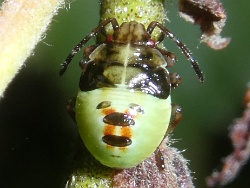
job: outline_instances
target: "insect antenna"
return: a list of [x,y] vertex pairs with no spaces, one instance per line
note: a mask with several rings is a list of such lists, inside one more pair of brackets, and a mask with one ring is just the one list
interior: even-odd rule
[[103,22],[88,35],[83,39],[73,48],[71,52],[67,57],[66,60],[60,65],[62,66],[59,72],[59,76],[62,76],[66,70],[68,66],[74,57],[81,49],[91,38],[96,36],[99,32],[101,32],[104,27],[110,23],[111,23],[114,30],[118,29],[119,27],[118,23],[117,23],[116,19],[112,18],[108,19]]
[[71,53],[68,55],[66,59],[61,65],[62,66],[59,72],[59,76],[62,76],[66,70],[68,66],[76,54],[80,51],[84,44],[86,44],[88,41],[90,39],[95,36],[96,36],[97,33],[93,32],[86,37],[72,49]]
[[189,61],[190,61],[193,68],[201,83],[205,82],[204,81],[204,77],[202,71],[200,70],[198,62],[195,59],[192,55],[192,54],[189,50],[180,40],[175,37],[175,35],[164,26],[160,23],[155,21],[150,23],[147,29],[147,32],[151,35],[153,31],[156,26],[160,29],[161,29],[162,32],[166,34],[168,38],[169,38],[176,43],[176,44],[182,51]]

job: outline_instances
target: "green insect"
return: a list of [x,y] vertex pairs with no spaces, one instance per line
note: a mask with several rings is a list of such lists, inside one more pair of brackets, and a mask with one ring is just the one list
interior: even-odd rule
[[[60,76],[64,73],[74,56],[90,39],[98,34],[102,34],[107,39],[103,44],[87,47],[84,51],[84,56],[80,64],[82,70],[77,97],[69,102],[68,108],[70,113],[76,120],[82,140],[87,148],[94,157],[104,165],[114,168],[121,169],[133,167],[140,163],[156,151],[161,142],[180,120],[182,115],[180,107],[171,104],[171,99],[170,94],[172,89],[178,86],[181,81],[180,75],[173,73],[169,73],[167,69],[175,63],[176,58],[174,54],[158,47],[158,44],[164,39],[164,35],[173,40],[190,61],[200,81],[204,81],[203,75],[199,68],[198,64],[192,56],[191,52],[166,28],[161,24],[157,22],[152,22],[146,29],[143,24],[133,21],[123,23],[120,27],[115,18],[105,20],[96,28],[75,47],[64,62],[60,71]],[[156,41],[151,38],[151,34],[156,27],[160,29],[163,37]],[[114,31],[112,35],[107,35],[104,28],[111,23]]]

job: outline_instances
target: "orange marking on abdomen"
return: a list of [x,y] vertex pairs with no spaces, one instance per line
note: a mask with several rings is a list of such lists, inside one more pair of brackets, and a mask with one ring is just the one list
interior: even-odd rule
[[128,147],[119,147],[119,150],[125,151],[124,152],[128,150]]
[[107,109],[102,109],[102,111],[101,111],[104,115],[108,115],[112,113],[116,112],[116,109],[112,108],[105,108]]
[[104,133],[102,134],[107,135],[114,135],[115,133],[115,131],[116,127],[112,125],[105,125],[104,129]]
[[126,136],[124,137],[131,138],[132,136],[132,132],[131,127],[122,127],[121,130],[121,136]]
[[106,144],[106,148],[109,149],[114,149],[114,146],[113,146]]

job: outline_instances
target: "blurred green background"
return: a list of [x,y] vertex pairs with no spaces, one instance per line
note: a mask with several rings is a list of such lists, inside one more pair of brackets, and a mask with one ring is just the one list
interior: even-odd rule
[[[53,21],[42,42],[36,48],[33,55],[27,61],[5,93],[5,97],[0,101],[0,188],[25,187],[63,187],[70,171],[78,136],[77,128],[68,115],[65,108],[67,99],[76,95],[80,71],[78,64],[83,54],[79,53],[66,73],[62,78],[58,76],[60,65],[74,46],[94,28],[98,25],[99,17],[99,2],[91,0],[82,1],[78,0],[67,5],[67,9],[61,9]],[[165,5],[170,21],[165,25],[173,32],[189,47],[198,61],[205,75],[206,79],[204,84],[200,84],[188,62],[176,47],[167,39],[165,43],[167,48],[177,54],[179,60],[177,65],[169,71],[176,71],[182,76],[183,82],[172,94],[173,102],[182,106],[184,115],[182,120],[175,130],[173,138],[179,141],[173,145],[183,151],[184,156],[190,161],[190,168],[193,172],[195,186],[201,188],[205,187],[205,178],[212,172],[215,167],[220,167],[222,157],[228,155],[232,148],[228,136],[229,126],[236,118],[241,116],[243,112],[242,100],[247,84],[250,79],[250,41],[249,37],[250,29],[250,14],[248,9],[250,2],[243,0],[236,5],[236,1],[223,1],[224,6],[228,13],[228,19],[222,35],[233,37],[230,44],[225,50],[215,51],[199,42],[200,32],[198,27],[186,22],[177,13],[177,1],[167,1]],[[240,188],[249,187],[250,167],[247,163],[236,180],[226,187],[231,188],[235,187]]]

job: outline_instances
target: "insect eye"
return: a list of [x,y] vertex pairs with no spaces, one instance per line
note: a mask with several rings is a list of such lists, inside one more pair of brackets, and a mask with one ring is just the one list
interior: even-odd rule
[[151,38],[147,41],[146,45],[153,48],[154,47],[156,46],[156,42],[152,39]]
[[113,35],[108,35],[106,38],[106,43],[112,43],[114,40]]

